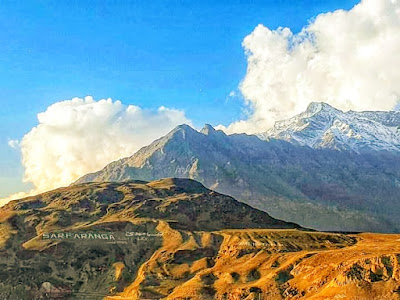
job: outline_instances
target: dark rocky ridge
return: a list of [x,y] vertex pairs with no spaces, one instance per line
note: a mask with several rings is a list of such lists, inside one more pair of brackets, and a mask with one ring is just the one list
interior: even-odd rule
[[201,231],[212,231],[225,229],[256,228],[301,228],[299,225],[271,218],[267,213],[254,208],[233,198],[205,188],[202,184],[191,179],[175,178],[167,178],[151,182],[139,181],[127,181],[119,183],[86,183],[58,189],[36,196],[10,202],[3,207],[8,211],[23,212],[24,216],[41,215],[41,228],[46,228],[46,216],[52,215],[52,212],[57,212],[56,222],[51,222],[51,226],[73,225],[73,219],[92,222],[102,218],[115,215],[128,217],[130,219],[148,219],[156,222],[161,220],[170,223],[171,227],[182,230]]

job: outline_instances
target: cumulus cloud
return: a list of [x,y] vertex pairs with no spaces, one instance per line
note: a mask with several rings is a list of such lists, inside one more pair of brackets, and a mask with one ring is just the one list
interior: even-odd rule
[[[35,188],[27,193],[19,193],[1,201],[3,205],[10,200],[60,187],[69,185],[81,176],[100,169],[110,162],[133,154],[140,148],[150,143],[161,136],[166,134],[176,126],[183,123],[190,124],[183,111],[161,107],[156,111],[146,110],[134,105],[124,105],[119,101],[113,101],[107,98],[96,102],[91,96],[83,99],[77,98],[70,100],[58,102],[48,107],[46,111],[38,114],[39,124],[23,137],[20,143],[23,165],[25,169],[24,181],[33,183]],[[9,142],[10,146],[18,145],[16,142]]]
[[305,110],[311,101],[326,102],[342,110],[389,110],[395,107],[400,98],[400,0],[364,0],[349,11],[339,10],[319,15],[297,34],[293,34],[289,28],[279,28],[274,31],[260,24],[244,39],[243,46],[247,54],[248,66],[246,75],[240,86],[247,106],[251,108],[251,114],[247,119],[236,122],[223,129],[230,133],[235,132],[245,132],[249,133],[262,132],[272,126],[275,121],[290,117]]
[[5,198],[1,199],[0,200],[0,207],[3,206],[9,202],[16,199],[20,199],[31,196],[38,193],[39,192],[35,192],[35,189],[31,189],[30,191],[26,192],[19,192],[11,195]]

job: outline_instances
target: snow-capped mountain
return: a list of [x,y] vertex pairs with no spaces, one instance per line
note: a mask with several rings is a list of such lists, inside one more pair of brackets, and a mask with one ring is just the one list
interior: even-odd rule
[[91,182],[122,182],[128,180],[141,180],[150,181],[162,178],[189,178],[200,182],[205,186],[218,192],[230,195],[254,207],[270,213],[275,218],[294,222],[306,227],[327,230],[400,232],[400,222],[398,216],[400,212],[399,196],[400,192],[400,151],[387,152],[377,151],[357,153],[353,151],[336,151],[298,146],[282,140],[272,139],[264,141],[253,135],[239,134],[227,135],[207,124],[200,132],[187,125],[180,125],[165,136],[144,147],[131,156],[111,163],[101,170],[81,177],[75,184]]
[[318,149],[325,148],[339,150],[351,150],[356,152],[375,151],[400,151],[400,111],[373,111],[358,112],[352,111],[344,112],[333,107],[325,103],[319,103],[313,102],[308,107],[306,111],[300,114],[288,119],[276,122],[273,128],[263,133],[257,135],[260,139],[268,140],[272,138],[284,140],[297,145],[306,146]]

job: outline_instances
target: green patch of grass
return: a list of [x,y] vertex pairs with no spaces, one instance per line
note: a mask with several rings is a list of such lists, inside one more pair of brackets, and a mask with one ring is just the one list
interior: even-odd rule
[[132,273],[128,270],[125,267],[124,271],[123,269],[122,278],[125,283],[129,283],[133,282],[134,277],[133,273]]
[[286,269],[279,272],[278,273],[274,278],[277,285],[279,291],[282,297],[284,296],[284,293],[287,287],[287,283],[290,279],[294,278],[290,273],[293,268],[293,266],[290,266],[290,267]]
[[364,277],[365,273],[365,270],[360,266],[358,264],[354,264],[350,269],[347,274],[347,277],[354,280],[360,280]]
[[283,284],[290,280],[290,279],[294,278],[290,273],[292,269],[292,267],[285,270],[279,272],[275,278],[275,281],[279,284]]
[[273,262],[271,266],[272,268],[276,268],[280,266],[280,264],[278,260],[277,260]]
[[377,273],[371,272],[370,276],[371,282],[373,282],[382,281],[383,279],[383,270],[381,269],[377,269],[376,272]]
[[390,278],[393,274],[393,268],[392,263],[390,257],[386,257],[386,256],[382,258],[382,262],[385,266],[387,270],[388,275]]
[[247,281],[253,281],[257,280],[261,278],[261,275],[258,270],[254,269],[250,271],[247,276]]
[[208,297],[213,297],[216,293],[216,291],[214,287],[206,286],[204,286],[203,288],[202,286],[201,293],[204,295]]
[[201,276],[201,279],[203,283],[207,285],[211,285],[216,281],[217,277],[213,274],[209,274]]
[[234,280],[237,281],[240,279],[240,274],[236,273],[237,272],[232,272],[231,275]]
[[250,293],[254,293],[258,294],[262,293],[262,290],[258,287],[251,287],[250,289]]

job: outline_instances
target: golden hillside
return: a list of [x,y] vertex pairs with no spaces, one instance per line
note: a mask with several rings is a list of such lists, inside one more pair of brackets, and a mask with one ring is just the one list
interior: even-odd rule
[[168,230],[170,235],[174,235],[174,239],[167,239],[148,261],[142,265],[134,282],[125,288],[124,292],[106,299],[247,299],[400,299],[400,235],[361,234],[347,236],[343,235],[293,230],[230,230],[211,233],[199,233],[185,234],[171,231],[161,227],[160,230]]
[[366,234],[350,235],[307,231],[294,224],[274,219],[264,212],[254,209],[227,196],[208,190],[195,181],[183,179],[166,179],[153,182],[91,183],[59,189],[33,197],[11,202],[0,209],[0,299],[254,299],[400,299],[400,235]]

